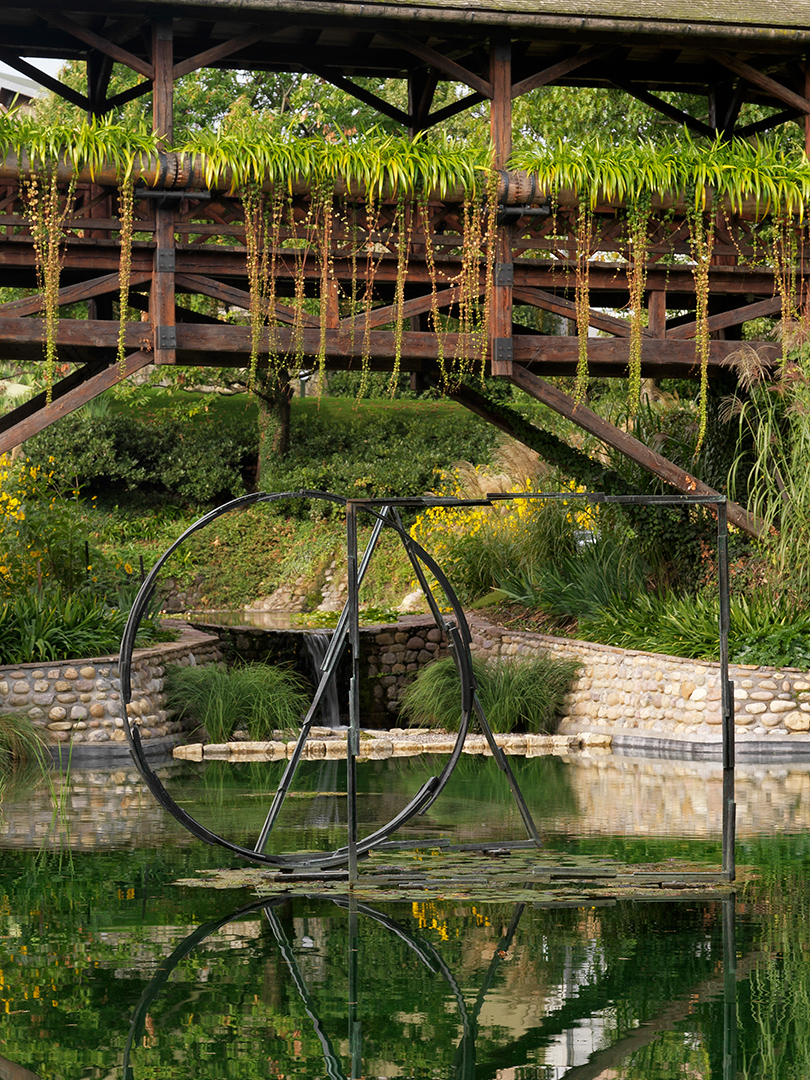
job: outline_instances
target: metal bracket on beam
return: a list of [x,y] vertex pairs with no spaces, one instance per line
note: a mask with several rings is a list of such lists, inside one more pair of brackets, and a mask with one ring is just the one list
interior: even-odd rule
[[495,338],[492,342],[492,359],[493,363],[511,363],[513,360],[513,342],[512,338]]
[[514,223],[523,218],[527,218],[547,217],[550,213],[550,205],[547,203],[539,206],[525,205],[507,205],[499,204],[498,209],[496,223],[499,226],[509,223]]
[[177,334],[175,326],[162,325],[157,327],[156,334],[156,347],[158,351],[164,351],[175,350],[177,347]]
[[512,264],[508,263],[496,263],[494,267],[494,283],[496,287],[512,287],[514,283],[514,272]]
[[175,255],[174,249],[168,248],[166,249],[161,249],[157,251],[156,268],[158,272],[174,272],[176,268]]

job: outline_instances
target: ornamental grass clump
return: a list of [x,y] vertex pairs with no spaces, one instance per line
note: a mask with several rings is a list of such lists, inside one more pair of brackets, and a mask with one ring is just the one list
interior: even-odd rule
[[180,719],[191,718],[205,729],[212,742],[226,742],[237,729],[246,731],[250,739],[269,739],[275,731],[290,732],[297,729],[310,704],[310,696],[305,680],[289,668],[258,663],[252,663],[228,669],[223,665],[208,665],[200,667],[171,667],[167,669],[165,684],[166,707]]
[[[473,671],[478,697],[490,726],[494,732],[505,733],[518,730],[530,733],[551,733],[555,731],[568,694],[579,669],[579,662],[542,656],[484,662],[473,658]],[[447,658],[425,667],[405,690],[400,702],[402,715],[414,726],[434,726],[457,731],[461,717],[460,680],[453,658]]]
[[12,786],[16,786],[45,774],[48,768],[48,761],[44,740],[38,729],[34,728],[29,717],[19,712],[7,711],[0,713],[0,797]]

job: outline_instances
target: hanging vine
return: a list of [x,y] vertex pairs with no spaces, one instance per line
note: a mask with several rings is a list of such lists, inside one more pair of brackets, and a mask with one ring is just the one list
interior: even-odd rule
[[574,399],[578,405],[584,401],[587,391],[589,378],[588,363],[588,338],[590,323],[589,271],[594,220],[593,209],[590,199],[586,193],[581,197],[577,211],[576,226],[576,251],[575,306],[578,343],[577,366],[574,393]]
[[45,347],[44,380],[46,391],[46,404],[51,404],[54,378],[58,359],[56,342],[59,317],[59,288],[61,269],[62,247],[65,237],[64,224],[72,209],[76,184],[75,176],[69,183],[64,198],[62,198],[55,164],[51,163],[23,177],[22,188],[26,213],[32,237],[39,288],[43,297],[43,310],[45,326]]
[[119,187],[118,202],[120,255],[119,260],[119,319],[117,349],[117,359],[119,374],[123,378],[126,372],[126,344],[125,340],[129,301],[129,289],[131,277],[132,249],[134,218],[134,184],[130,178],[126,178]]
[[648,232],[651,209],[651,193],[647,191],[638,194],[629,204],[627,215],[628,244],[629,248],[627,270],[630,316],[628,409],[631,417],[635,416],[640,402],[642,341],[643,337],[643,316],[647,271]]
[[695,327],[696,357],[700,371],[699,410],[699,428],[696,442],[695,455],[699,453],[705,437],[707,422],[708,376],[708,365],[710,346],[710,333],[708,324],[710,287],[709,272],[714,245],[715,221],[715,196],[710,197],[707,208],[701,205],[699,194],[694,186],[686,189],[686,208],[690,231],[690,245],[692,253],[692,271],[696,296]]

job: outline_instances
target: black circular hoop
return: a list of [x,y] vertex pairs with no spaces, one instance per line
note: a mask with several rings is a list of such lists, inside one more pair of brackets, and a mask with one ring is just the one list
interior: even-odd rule
[[[440,625],[451,639],[452,651],[461,680],[461,719],[453,750],[440,774],[429,779],[406,806],[384,826],[356,842],[357,855],[366,854],[414,816],[425,812],[445,787],[461,755],[471,719],[474,687],[469,628],[459,600],[446,577],[431,556],[395,521],[371,508],[363,506],[364,510],[397,533],[411,555],[429,570],[442,590],[455,618],[455,624]],[[124,731],[137,768],[156,799],[185,828],[204,842],[223,847],[249,861],[290,870],[303,866],[325,869],[345,866],[349,858],[349,845],[330,852],[314,852],[273,855],[241,846],[210,830],[176,803],[148,762],[137,725],[127,718]],[[345,506],[348,500],[331,493],[304,490],[295,492],[272,493],[258,492],[232,500],[209,512],[192,525],[163,553],[145,579],[132,606],[122,638],[119,665],[122,700],[125,708],[132,699],[131,674],[134,643],[141,620],[153,593],[159,573],[173,553],[192,535],[227,512],[248,506],[288,499],[317,499]],[[437,605],[430,603],[435,617],[440,618]]]

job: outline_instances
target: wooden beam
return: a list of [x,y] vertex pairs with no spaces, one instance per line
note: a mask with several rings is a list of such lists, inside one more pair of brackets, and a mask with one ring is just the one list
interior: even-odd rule
[[613,47],[599,46],[594,46],[582,50],[536,73],[513,84],[510,95],[514,99],[539,87],[547,85],[556,81],[573,71],[597,59],[604,57],[613,51]]
[[408,114],[350,80],[328,69],[313,65],[307,65],[310,71],[359,100],[406,127],[411,123]]
[[[94,372],[91,366],[76,373],[54,386],[52,402],[46,405],[46,396],[44,392],[24,404],[28,407],[35,406],[22,416],[15,410],[3,417],[3,427],[0,433],[0,454],[6,453],[30,437],[38,433],[55,421],[77,409],[103,392],[154,361],[151,353],[138,351],[126,357],[123,372],[117,362]],[[77,384],[73,376],[87,375]],[[73,382],[69,387],[62,386],[72,378]]]
[[88,98],[59,80],[43,72],[34,65],[27,62],[8,49],[0,49],[0,60],[53,92],[58,96],[86,111],[89,109],[90,103]]
[[[356,333],[362,333],[367,328],[375,328],[393,321],[397,315],[396,305],[386,305],[388,306],[375,308],[366,314],[360,313],[343,318],[340,323],[340,328]],[[404,303],[401,310],[403,318],[414,316],[432,311],[434,304],[433,296],[429,294],[413,298]],[[460,286],[437,290],[435,302],[439,310],[450,307],[460,299],[462,292]]]
[[810,114],[810,101],[786,87],[781,83],[768,76],[734,56],[722,50],[713,50],[710,56],[725,67],[773,97],[783,102],[799,112],[805,114]]
[[237,36],[210,48],[196,55],[174,64],[173,75],[174,80],[201,68],[211,66],[218,61],[239,52],[248,47],[261,41],[267,36],[266,32],[254,31]]
[[114,60],[132,69],[150,79],[154,78],[154,67],[128,51],[118,46],[69,18],[51,11],[39,11],[38,14],[53,25],[95,49],[109,56]]
[[426,129],[454,116],[485,100],[484,96],[478,93],[472,93],[439,109],[429,114],[424,123],[423,129]]
[[[60,289],[56,300],[60,307],[110,293],[119,289],[120,281],[119,273],[106,275]],[[0,305],[0,318],[15,316],[20,317],[33,314],[42,310],[45,302],[42,294],[23,298]],[[151,273],[131,273],[130,286],[134,287],[151,279]]]
[[[190,292],[211,297],[224,303],[250,310],[250,295],[248,291],[236,288],[202,275],[175,274],[175,285]],[[297,313],[293,308],[277,303],[274,309],[275,316],[279,321],[290,324],[295,323]],[[298,318],[304,326],[316,327],[320,325],[319,319],[303,311]]]
[[648,105],[657,111],[682,124],[699,134],[714,138],[716,134],[715,130],[708,125],[686,113],[646,90],[632,83],[616,78],[610,77],[613,84],[627,93]]
[[[514,287],[513,296],[515,301],[529,304],[571,320],[576,320],[576,305],[572,302],[549,292],[534,288]],[[619,337],[630,337],[630,322],[589,308],[589,325]],[[641,330],[643,335],[653,337],[652,332],[646,327]]]
[[[572,397],[529,372],[520,365],[514,365],[511,380],[515,385],[632,460],[682,493],[692,495],[715,496],[719,493],[654,451],[647,447],[633,436],[604,420],[585,406],[577,404]],[[735,502],[727,502],[728,522],[757,538],[765,534],[764,523]]]
[[[712,332],[738,325],[756,318],[779,314],[782,309],[782,297],[776,296],[771,298],[741,307],[712,316],[707,320],[708,330]],[[696,331],[696,323],[692,321],[687,323],[682,323],[667,330],[667,340],[694,338]]]
[[402,35],[384,35],[384,39],[403,48],[420,59],[443,72],[455,81],[463,83],[486,98],[491,98],[493,94],[492,84],[471,72],[466,68],[440,53],[436,50],[408,36]]

